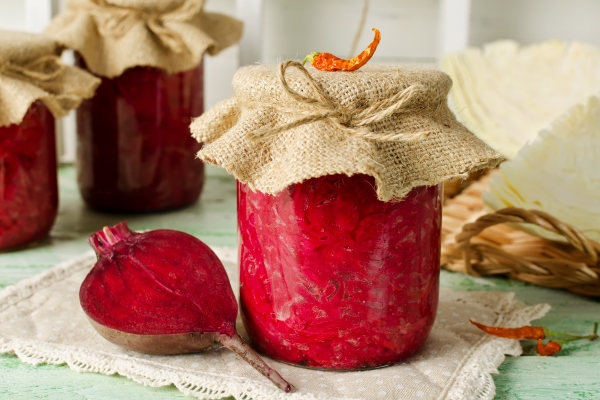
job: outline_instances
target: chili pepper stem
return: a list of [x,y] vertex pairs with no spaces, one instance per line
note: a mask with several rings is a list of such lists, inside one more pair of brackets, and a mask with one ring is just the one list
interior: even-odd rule
[[593,341],[597,340],[599,336],[598,336],[597,332],[598,328],[598,323],[595,321],[592,334],[588,335],[576,335],[560,332],[553,331],[547,328],[543,328],[546,337],[553,337],[559,339],[556,341],[568,342],[577,340],[586,339]]
[[303,60],[301,64],[304,65],[307,61],[311,63],[312,64],[314,57],[318,55],[320,53],[315,51],[307,55]]
[[579,338],[568,338],[554,339],[553,341],[558,343],[562,345],[562,344],[569,343],[575,341],[586,339],[589,339],[586,337],[583,337]]

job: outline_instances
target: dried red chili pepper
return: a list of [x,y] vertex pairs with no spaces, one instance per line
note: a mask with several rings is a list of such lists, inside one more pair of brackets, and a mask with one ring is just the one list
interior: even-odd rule
[[480,329],[489,334],[505,338],[518,339],[542,339],[547,338],[543,327],[539,327],[529,326],[525,326],[517,328],[511,328],[495,327],[487,326],[472,320],[469,321]]
[[[599,337],[597,333],[598,323],[594,323],[593,333],[589,335],[573,335],[565,333],[553,331],[544,327],[525,326],[516,328],[493,327],[484,325],[470,319],[471,323],[487,333],[500,337],[514,339],[537,339],[537,345],[536,349],[538,354],[545,356],[554,355],[560,351],[564,343],[577,340],[586,339],[593,341]],[[559,338],[556,340],[551,340],[545,344],[541,340],[550,337]]]
[[367,63],[374,53],[380,41],[380,31],[374,27],[373,30],[375,34],[374,40],[368,45],[366,49],[357,56],[348,60],[340,58],[330,53],[313,52],[306,56],[302,62],[302,66],[308,61],[310,61],[311,65],[317,69],[325,71],[355,71]]
[[542,339],[538,339],[537,342],[537,348],[536,346],[537,353],[543,356],[550,356],[555,354],[559,352],[562,348],[561,344],[555,341],[550,341],[546,344],[544,345],[542,341]]

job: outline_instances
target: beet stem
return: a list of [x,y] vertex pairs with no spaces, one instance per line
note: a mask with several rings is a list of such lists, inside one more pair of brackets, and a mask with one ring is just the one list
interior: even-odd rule
[[238,335],[234,333],[233,337],[225,334],[219,334],[218,339],[221,344],[230,350],[237,354],[259,372],[271,381],[279,388],[285,392],[290,392],[292,388],[291,384],[281,377],[281,375],[275,370],[269,367],[255,351]]
[[102,230],[104,240],[111,246],[121,241],[127,237],[132,236],[133,232],[128,228],[126,221],[124,221],[112,227],[105,226]]
[[97,255],[108,253],[110,253],[113,246],[126,238],[134,235],[135,233],[128,228],[126,221],[124,221],[112,227],[105,226],[102,230],[92,234],[88,239],[88,242],[95,251]]

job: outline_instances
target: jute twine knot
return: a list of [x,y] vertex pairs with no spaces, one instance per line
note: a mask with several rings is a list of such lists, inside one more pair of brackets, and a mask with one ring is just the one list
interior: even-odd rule
[[[369,140],[384,141],[410,141],[422,139],[432,132],[426,131],[411,133],[374,133],[367,126],[383,120],[394,114],[408,111],[411,101],[416,94],[420,93],[423,89],[420,85],[414,84],[397,93],[385,99],[375,103],[364,109],[346,108],[339,105],[329,98],[321,86],[300,62],[291,60],[279,64],[278,77],[285,92],[300,104],[294,109],[278,109],[300,116],[300,118],[290,123],[279,126],[261,129],[249,134],[252,139],[263,138],[283,132],[299,126],[323,120],[328,121],[340,129],[355,137]],[[304,96],[290,87],[285,76],[286,69],[294,67],[298,69],[304,76],[317,98]]]
[[65,71],[66,67],[58,56],[54,55],[45,55],[22,65],[15,64],[8,61],[0,64],[0,75],[7,76],[16,79],[36,84],[37,83],[48,82],[54,80]]
[[100,33],[105,36],[110,36],[118,38],[122,37],[135,25],[141,22],[155,35],[162,45],[176,53],[181,53],[185,51],[189,51],[188,47],[180,34],[174,30],[164,25],[169,22],[184,22],[190,20],[201,11],[202,6],[200,1],[196,0],[187,0],[174,10],[165,12],[151,11],[130,8],[108,4],[106,0],[92,0],[91,4],[84,9],[91,13],[97,21],[97,26]]

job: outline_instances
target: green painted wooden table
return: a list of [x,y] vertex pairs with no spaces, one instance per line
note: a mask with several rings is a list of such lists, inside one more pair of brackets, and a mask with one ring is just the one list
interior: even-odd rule
[[[59,215],[49,238],[33,247],[13,252],[0,254],[0,289],[38,273],[89,249],[86,240],[89,234],[105,226],[127,219],[133,230],[163,228],[178,229],[195,235],[210,245],[236,246],[235,181],[222,170],[209,166],[207,170],[207,180],[201,200],[192,207],[172,212],[149,215],[125,215],[103,214],[90,211],[82,204],[76,186],[73,167],[61,167],[60,172],[60,208]],[[525,356],[515,358],[509,357],[499,368],[499,374],[495,376],[497,399],[600,399],[600,340],[595,342],[575,342],[567,345],[558,357],[537,357],[531,343],[524,342]],[[186,397],[173,387],[155,388],[145,387],[120,376],[107,376],[89,373],[77,373],[64,366],[45,365],[33,366],[21,362],[13,355],[0,355],[0,399],[107,399],[178,399]],[[535,287],[516,281],[500,278],[478,279],[442,270],[442,285],[457,290],[495,290],[516,292],[517,298],[528,304],[548,303],[554,306],[548,315],[535,323],[545,324],[555,330],[584,334],[590,333],[593,322],[600,319],[600,303],[596,300],[581,297],[564,292]]]

